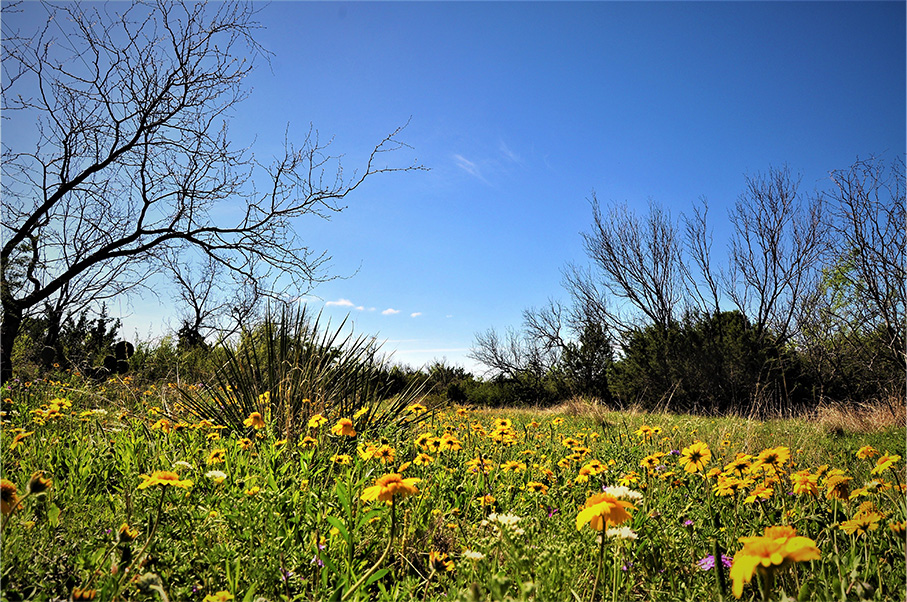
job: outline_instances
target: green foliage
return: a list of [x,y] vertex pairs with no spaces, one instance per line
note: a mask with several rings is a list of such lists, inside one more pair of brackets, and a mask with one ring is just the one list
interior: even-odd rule
[[378,349],[371,338],[350,333],[344,335],[345,320],[335,328],[320,325],[320,314],[313,319],[303,309],[297,312],[284,308],[278,316],[268,315],[260,325],[243,332],[238,346],[222,343],[224,365],[203,389],[183,389],[185,405],[198,416],[227,427],[234,433],[250,432],[250,428],[242,423],[255,411],[266,418],[272,429],[286,439],[295,439],[307,432],[309,417],[318,413],[335,420],[341,418],[356,418],[357,428],[369,431],[403,428],[418,420],[417,416],[404,411],[422,397],[422,382],[414,381],[399,391],[399,384],[378,360]]
[[612,400],[609,384],[608,376],[613,368],[613,354],[611,338],[601,324],[589,322],[585,326],[577,342],[567,344],[562,354],[561,364],[568,386],[575,395],[598,397],[605,404],[610,404]]
[[782,399],[791,407],[808,403],[811,393],[797,355],[779,345],[769,336],[760,336],[740,311],[726,311],[710,315],[689,316],[681,323],[673,323],[665,330],[650,326],[634,331],[623,345],[620,359],[615,363],[613,383],[615,395],[625,403],[636,402],[650,408],[661,402],[674,411],[693,411],[713,413],[777,410]]

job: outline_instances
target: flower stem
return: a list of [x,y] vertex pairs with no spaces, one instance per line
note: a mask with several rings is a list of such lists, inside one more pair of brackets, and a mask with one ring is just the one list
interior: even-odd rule
[[598,568],[596,572],[596,577],[592,591],[591,602],[594,602],[596,593],[600,578],[601,573],[603,569],[603,563],[605,544],[605,529],[606,527],[604,519],[603,521],[601,535],[601,542],[599,550],[599,557]]
[[395,506],[393,498],[391,500],[391,523],[390,534],[387,545],[379,558],[369,569],[341,598],[341,602],[348,600],[353,593],[357,591],[368,578],[376,572],[389,553],[392,546],[395,531],[396,521]]

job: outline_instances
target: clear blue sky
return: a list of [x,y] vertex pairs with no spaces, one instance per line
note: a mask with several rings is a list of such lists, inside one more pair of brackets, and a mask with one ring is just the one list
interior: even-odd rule
[[[588,199],[594,189],[600,201],[625,202],[643,212],[651,198],[679,216],[699,197],[709,199],[718,252],[722,254],[727,210],[744,188],[744,176],[786,164],[802,177],[801,192],[825,186],[828,172],[875,153],[891,158],[905,152],[905,2],[789,2],[373,3],[275,2],[261,8],[259,42],[276,55],[249,79],[253,95],[238,108],[231,128],[238,143],[256,140],[256,156],[275,154],[289,123],[290,138],[302,139],[310,123],[333,142],[348,170],[360,167],[373,144],[411,118],[402,138],[414,148],[390,160],[404,165],[416,158],[432,171],[376,176],[348,198],[348,209],[328,222],[302,220],[298,228],[312,247],[331,253],[333,274],[352,276],[318,286],[308,304],[339,320],[349,313],[357,332],[377,335],[398,361],[417,367],[438,357],[474,370],[466,355],[477,331],[519,325],[523,309],[565,296],[560,283],[564,264],[585,261],[580,234],[592,223]],[[143,335],[163,320],[136,303],[125,325]]]

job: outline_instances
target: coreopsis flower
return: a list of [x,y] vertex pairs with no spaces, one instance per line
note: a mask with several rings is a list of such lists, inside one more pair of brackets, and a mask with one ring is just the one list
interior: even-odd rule
[[501,470],[505,472],[520,472],[526,469],[526,464],[516,461],[508,461],[500,465]]
[[604,491],[587,499],[583,507],[577,516],[576,523],[577,529],[581,530],[583,525],[587,523],[595,530],[601,531],[606,526],[617,526],[630,520],[631,516],[626,510],[636,508],[631,502],[622,500]]
[[781,445],[780,447],[765,449],[758,456],[750,469],[752,471],[761,470],[765,472],[783,472],[783,468],[790,458],[790,449]]
[[477,472],[481,471],[487,473],[494,468],[494,464],[490,459],[477,457],[466,462],[467,468],[473,472]]
[[653,429],[647,425],[643,424],[634,434],[641,439],[645,439],[646,440],[650,439],[653,434]]
[[28,432],[20,432],[15,435],[9,449],[11,451],[15,450],[17,446],[21,444],[24,439],[32,435],[34,431]]
[[877,456],[881,453],[870,445],[865,445],[858,450],[855,454],[857,458],[862,459],[872,458]]
[[901,459],[900,455],[887,453],[877,460],[876,465],[871,471],[872,475],[880,474],[891,467],[892,465],[896,463]]
[[372,458],[380,460],[384,464],[394,463],[395,459],[395,449],[387,444],[384,444],[373,451]]
[[415,445],[423,449],[428,449],[428,443],[433,437],[432,433],[425,432],[418,435],[414,440]]
[[793,493],[800,495],[805,495],[818,496],[818,475],[813,475],[807,470],[803,471],[799,471],[790,476],[793,486]]
[[422,479],[414,478],[403,479],[401,475],[397,473],[390,473],[378,478],[372,487],[366,488],[361,495],[362,501],[383,501],[393,503],[394,499],[401,499],[405,497],[418,494],[419,492],[415,485]]
[[308,424],[309,429],[318,429],[322,426],[327,422],[327,418],[320,413],[314,415],[309,419]]
[[180,480],[178,474],[167,471],[155,471],[150,476],[145,474],[139,475],[144,481],[140,484],[137,489],[143,489],[157,485],[184,488],[190,488],[193,484],[193,480]]
[[429,552],[429,565],[432,570],[439,572],[450,572],[454,570],[455,566],[453,562],[449,560],[447,554],[434,551]]
[[826,495],[827,499],[833,499],[848,500],[850,492],[850,483],[853,478],[842,474],[830,474],[824,479],[824,484],[826,488]]
[[635,483],[639,483],[639,476],[634,470],[632,472],[625,474],[618,480],[618,484],[622,486],[628,486]]
[[737,453],[735,459],[723,467],[724,472],[737,472],[740,476],[750,468],[752,461],[752,456],[744,453]]
[[300,442],[300,446],[304,449],[312,449],[318,446],[318,440],[306,435]]
[[134,541],[139,537],[139,530],[130,527],[128,523],[124,522],[119,528],[117,534],[117,538],[118,542],[128,543]]
[[249,450],[253,445],[253,441],[248,438],[242,438],[237,441],[237,445],[244,450]]
[[683,449],[681,453],[680,463],[682,464],[685,471],[689,473],[694,473],[702,471],[711,459],[712,455],[707,445],[700,441],[696,441],[691,445]]
[[331,428],[331,432],[335,435],[341,436],[356,437],[356,432],[353,423],[350,419],[342,418]]
[[427,408],[420,403],[410,404],[405,410],[412,414],[420,415],[427,412]]
[[226,450],[222,448],[216,448],[211,451],[208,456],[206,461],[207,465],[212,465],[224,462]]
[[860,536],[864,535],[870,531],[878,530],[879,522],[885,517],[877,512],[869,511],[868,512],[858,511],[851,520],[844,521],[840,524],[840,528],[848,534]]
[[548,490],[548,486],[540,482],[529,481],[526,485],[526,489],[538,493],[543,494],[547,494]]
[[750,581],[757,570],[764,573],[771,573],[795,562],[819,559],[821,554],[814,541],[808,537],[797,536],[794,528],[782,526],[766,528],[763,536],[742,537],[738,540],[745,545],[735,554],[730,573],[733,584],[733,593],[736,598],[741,598],[743,586]]
[[749,504],[755,503],[757,500],[768,499],[772,497],[774,493],[774,488],[762,484],[757,486],[744,498],[744,503]]
[[8,515],[11,513],[18,503],[17,487],[14,483],[6,479],[2,479],[0,482],[0,512],[3,515]]
[[53,483],[51,479],[44,477],[44,471],[37,471],[31,475],[30,479],[25,489],[31,494],[39,494],[51,488]]
[[339,465],[349,465],[352,460],[351,456],[346,454],[337,454],[331,457],[332,462]]
[[493,424],[496,429],[508,430],[512,429],[512,422],[510,419],[502,418],[498,418],[493,420]]
[[244,426],[248,427],[252,427],[257,430],[265,427],[266,424],[262,416],[259,412],[252,412],[243,422]]
[[441,444],[440,451],[458,451],[462,449],[462,444],[458,438],[454,434],[447,433],[440,438]]
[[640,467],[646,469],[650,473],[654,472],[657,466],[661,465],[661,458],[665,456],[665,454],[660,452],[656,452],[643,458],[640,462]]
[[721,474],[718,477],[714,490],[717,496],[727,496],[734,495],[744,487],[744,481],[733,475]]
[[414,458],[413,463],[419,466],[424,466],[433,463],[433,458],[429,455],[425,453],[420,453]]

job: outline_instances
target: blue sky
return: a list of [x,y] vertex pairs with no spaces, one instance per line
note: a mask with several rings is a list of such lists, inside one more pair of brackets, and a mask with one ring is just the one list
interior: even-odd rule
[[[901,2],[749,2],[353,3],[275,2],[261,8],[258,41],[275,55],[250,77],[251,97],[237,107],[231,129],[238,144],[255,141],[256,156],[263,158],[277,152],[285,131],[300,140],[311,124],[343,154],[345,170],[361,167],[369,149],[391,130],[411,120],[401,138],[413,147],[388,159],[401,166],[416,159],[431,171],[375,176],[348,198],[348,208],[330,221],[300,220],[299,231],[312,247],[330,252],[332,273],[347,277],[318,286],[307,303],[337,320],[349,314],[357,332],[377,335],[398,361],[417,367],[437,358],[478,371],[466,355],[477,331],[520,325],[522,310],[565,295],[560,283],[564,264],[585,261],[580,234],[591,225],[590,194],[645,211],[650,198],[678,216],[701,197],[708,199],[719,260],[723,260],[727,210],[744,188],[744,176],[786,164],[802,177],[801,192],[824,187],[828,172],[876,153],[892,158],[905,152],[905,4]],[[138,302],[113,310],[127,315],[126,330],[142,337],[159,332],[167,310]]]

